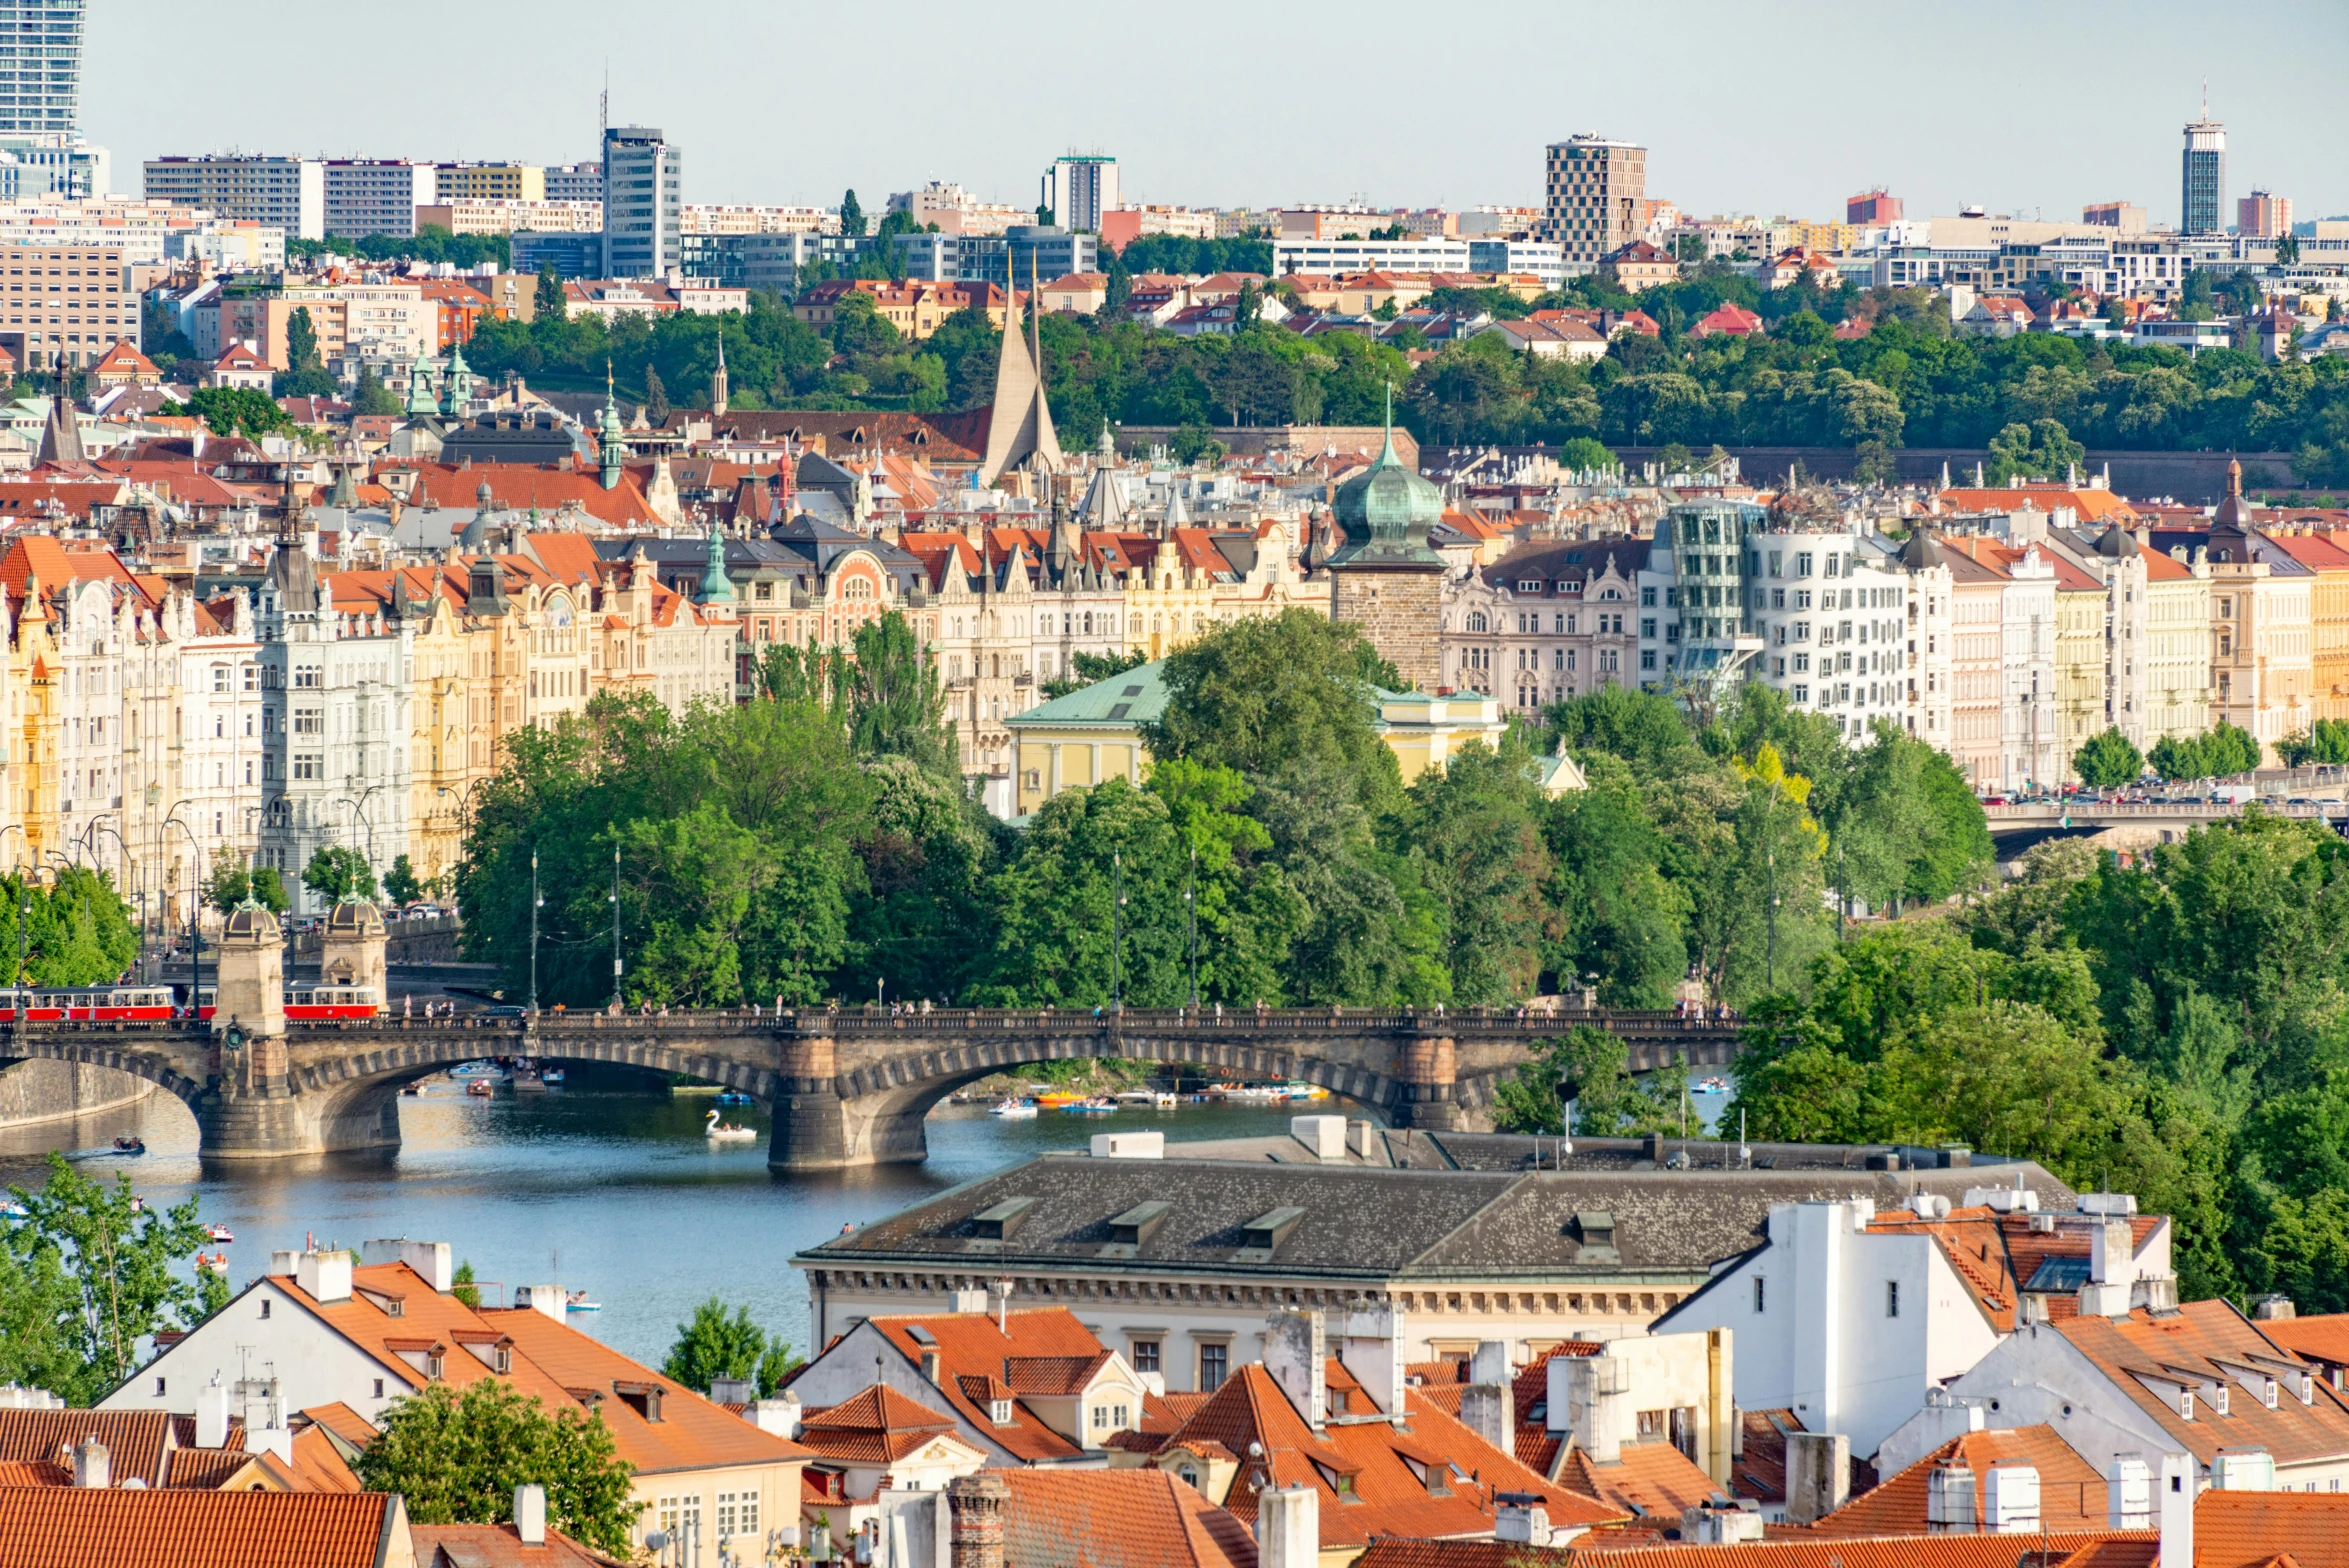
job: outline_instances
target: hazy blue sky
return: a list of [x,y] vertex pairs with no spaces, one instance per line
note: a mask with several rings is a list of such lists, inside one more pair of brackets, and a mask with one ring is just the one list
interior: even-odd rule
[[1649,188],[1690,210],[1839,216],[1844,196],[1881,182],[1925,216],[1978,200],[1999,211],[2075,217],[2084,201],[2127,198],[2176,221],[2179,133],[2209,76],[2212,111],[2229,126],[2229,198],[2260,185],[2295,199],[2298,218],[2349,213],[2349,101],[2330,74],[2349,47],[2349,5],[2340,0],[1908,3],[1763,3],[1723,0],[1327,7],[1086,3],[805,5],[746,0],[544,6],[419,0],[393,7],[241,0],[224,11],[155,0],[95,0],[88,28],[84,128],[114,151],[117,190],[135,194],[144,157],[221,149],[570,161],[595,157],[596,99],[609,60],[614,120],[660,126],[684,149],[688,201],[833,204],[851,186],[867,208],[928,178],[955,179],[986,199],[1033,204],[1042,166],[1069,148],[1115,153],[1129,199],[1216,206],[1364,198],[1414,206],[1539,201],[1544,143],[1586,129],[1649,146]]

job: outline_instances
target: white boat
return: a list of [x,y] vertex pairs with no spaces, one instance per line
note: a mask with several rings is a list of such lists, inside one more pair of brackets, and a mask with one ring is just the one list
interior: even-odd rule
[[233,1242],[233,1234],[226,1225],[215,1224],[206,1228],[207,1239],[217,1243],[228,1243]]
[[1180,1097],[1176,1094],[1169,1092],[1160,1092],[1151,1097],[1154,1108],[1162,1110],[1169,1110],[1177,1108],[1180,1102]]
[[1032,1102],[1007,1098],[991,1108],[990,1114],[1007,1119],[1034,1119],[1038,1114],[1038,1107]]
[[451,1079],[488,1078],[501,1078],[507,1075],[505,1069],[490,1061],[472,1061],[458,1064],[448,1070]]
[[1156,1098],[1152,1091],[1145,1089],[1131,1089],[1119,1092],[1115,1097],[1119,1104],[1152,1105]]
[[719,1112],[714,1109],[707,1113],[705,1136],[709,1142],[725,1144],[755,1142],[759,1135],[756,1129],[723,1123],[719,1120]]
[[567,1292],[564,1309],[568,1312],[594,1312],[602,1310],[600,1303],[590,1299],[584,1290]]

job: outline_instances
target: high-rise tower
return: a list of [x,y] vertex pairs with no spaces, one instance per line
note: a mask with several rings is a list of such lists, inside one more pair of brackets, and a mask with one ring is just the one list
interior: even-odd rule
[[2222,233],[2225,226],[2225,126],[2209,116],[2206,85],[2201,115],[2186,124],[2183,131],[2181,232],[2192,234]]
[[1548,238],[1561,244],[1569,261],[1596,261],[1642,236],[1646,148],[1634,144],[1611,141],[1594,134],[1581,134],[1547,147],[1545,230]]
[[70,134],[77,129],[79,76],[86,0],[0,0],[0,136],[47,133]]

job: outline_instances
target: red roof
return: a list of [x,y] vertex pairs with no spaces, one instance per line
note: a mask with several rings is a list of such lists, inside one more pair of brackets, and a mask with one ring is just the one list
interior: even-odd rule
[[255,1491],[177,1491],[148,1489],[51,1487],[0,1489],[0,1558],[12,1568],[379,1568],[405,1523],[398,1499],[384,1495]]
[[1009,1492],[1004,1518],[1004,1561],[1013,1568],[1057,1563],[1076,1568],[1256,1568],[1256,1543],[1240,1520],[1167,1472],[1149,1469],[1084,1470],[1049,1468],[997,1470]]
[[2195,1512],[2195,1568],[2263,1568],[2280,1560],[2304,1568],[2349,1568],[2349,1494],[2233,1491],[2211,1490],[2198,1496]]
[[1751,335],[1763,331],[1763,322],[1758,315],[1735,304],[1724,304],[1699,320],[1691,330],[1696,336],[1725,335]]
[[2107,1484],[2099,1472],[2050,1427],[2043,1424],[2020,1428],[1972,1432],[1956,1438],[1816,1522],[1813,1528],[1824,1533],[1868,1535],[1926,1532],[1929,1479],[1934,1470],[1949,1462],[1966,1465],[1973,1477],[1976,1519],[1988,1519],[1989,1472],[1996,1463],[2027,1464],[2037,1470],[2042,1520],[2054,1531],[2106,1528],[2110,1517]]
[[599,1568],[614,1561],[548,1527],[543,1544],[525,1545],[513,1524],[441,1524],[412,1526],[416,1568]]
[[956,1433],[957,1420],[879,1383],[828,1409],[808,1414],[802,1424],[800,1443],[823,1459],[870,1464],[890,1464],[924,1447],[935,1438]]
[[548,515],[571,505],[608,524],[622,528],[652,528],[659,523],[633,477],[623,473],[616,488],[605,490],[597,474],[583,469],[564,470],[517,464],[477,463],[467,467],[445,464],[420,466],[414,500],[448,508],[474,509],[481,485],[489,485],[492,504],[499,509],[521,511],[534,507]]

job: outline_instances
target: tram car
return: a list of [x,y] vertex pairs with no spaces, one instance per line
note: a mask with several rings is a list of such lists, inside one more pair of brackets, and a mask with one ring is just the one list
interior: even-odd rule
[[0,989],[0,1021],[57,1022],[167,1021],[175,1016],[174,990],[166,986],[114,986],[61,989],[32,988],[28,990]]
[[319,986],[287,987],[284,996],[284,1015],[290,1021],[307,1021],[374,1018],[383,1014],[381,998],[373,986]]

